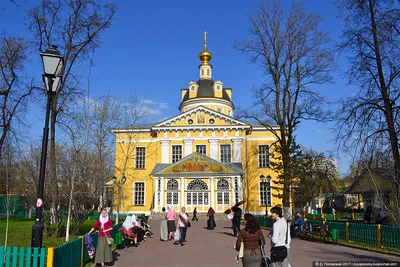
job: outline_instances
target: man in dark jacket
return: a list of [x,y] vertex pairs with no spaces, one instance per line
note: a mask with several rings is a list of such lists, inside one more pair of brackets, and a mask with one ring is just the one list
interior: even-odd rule
[[241,220],[242,210],[238,207],[237,207],[233,209],[234,213],[232,226],[233,228],[233,233],[236,238],[240,230],[240,226]]

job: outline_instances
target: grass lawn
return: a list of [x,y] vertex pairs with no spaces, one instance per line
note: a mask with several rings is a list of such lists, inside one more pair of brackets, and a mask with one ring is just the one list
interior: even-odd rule
[[[30,247],[31,243],[32,231],[32,227],[34,223],[34,220],[20,219],[10,219],[9,224],[8,239],[7,246]],[[60,238],[48,238],[44,237],[43,242],[43,247],[55,247],[65,243],[65,236]],[[0,241],[3,246],[4,243],[6,227],[6,220],[1,218],[0,223]],[[95,220],[85,221],[81,234],[82,235],[88,232],[91,228],[95,222]],[[70,241],[76,238],[80,236],[70,236]]]

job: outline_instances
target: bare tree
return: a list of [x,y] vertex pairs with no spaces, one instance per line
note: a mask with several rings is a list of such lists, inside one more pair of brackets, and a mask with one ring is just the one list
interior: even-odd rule
[[[252,38],[247,41],[236,41],[233,46],[240,51],[250,55],[251,62],[260,65],[266,83],[260,88],[254,90],[254,103],[255,109],[243,111],[242,116],[248,118],[254,119],[268,129],[276,136],[283,166],[281,174],[283,182],[283,205],[285,210],[289,210],[290,200],[290,186],[293,175],[291,169],[291,155],[295,146],[294,133],[302,120],[313,119],[322,120],[324,113],[321,109],[323,98],[314,90],[317,85],[329,82],[332,78],[329,74],[333,64],[332,54],[330,50],[326,48],[328,40],[326,33],[322,32],[318,29],[321,18],[315,14],[309,13],[299,4],[293,4],[286,13],[279,0],[275,0],[261,3],[258,13],[250,17],[251,27],[250,33]],[[278,125],[279,131],[274,128],[272,124]]]
[[34,87],[25,83],[24,65],[27,58],[26,54],[27,50],[27,45],[24,39],[17,37],[8,37],[4,35],[0,37],[0,104],[1,119],[0,146],[0,158],[1,156],[4,143],[9,134],[12,134],[8,137],[14,138],[20,135],[20,131],[19,127],[24,124],[23,115],[26,110],[26,104],[33,92]]
[[[337,140],[338,147],[355,150],[358,155],[362,157],[370,149],[376,147],[377,142],[383,146],[379,149],[390,151],[392,158],[392,163],[395,171],[394,175],[395,183],[399,185],[400,179],[399,173],[400,167],[399,138],[398,136],[400,128],[399,119],[399,111],[400,107],[398,101],[400,94],[399,86],[400,64],[399,58],[400,54],[400,33],[399,29],[400,19],[400,6],[398,1],[384,0],[341,0],[337,2],[341,8],[346,24],[344,32],[344,42],[340,44],[340,48],[350,54],[348,58],[351,65],[348,71],[349,82],[359,87],[355,95],[342,100],[341,107],[338,112],[336,129],[338,129]],[[399,187],[397,186],[397,194],[399,197]]]
[[[125,138],[116,143],[116,159],[115,172],[118,180],[130,173],[131,177],[135,177],[134,173],[136,168],[134,161],[135,158],[136,148],[141,137],[144,133],[144,129],[148,129],[149,125],[146,124],[152,107],[146,106],[146,101],[140,98],[139,93],[133,92],[134,93],[128,94],[121,99],[120,113],[119,129],[114,130],[114,133],[122,134]],[[117,223],[121,207],[125,199],[125,195],[130,189],[123,186],[117,182],[115,184],[118,188],[116,199],[117,199],[117,204],[115,205],[117,209]],[[150,154],[156,152],[148,147],[146,149],[146,159]]]
[[116,10],[116,5],[94,0],[69,0],[65,1],[57,0],[42,0],[40,4],[33,8],[28,14],[28,18],[29,28],[34,35],[33,39],[38,50],[42,52],[53,44],[57,44],[65,60],[64,82],[53,96],[52,105],[52,110],[50,124],[50,179],[53,186],[54,184],[54,192],[49,196],[52,200],[52,210],[53,212],[60,203],[58,199],[59,191],[57,180],[56,155],[56,125],[62,118],[63,111],[66,110],[69,104],[74,101],[76,96],[79,91],[79,72],[78,67],[80,63],[84,65],[92,51],[100,46],[100,37],[104,30],[111,26],[111,22]]

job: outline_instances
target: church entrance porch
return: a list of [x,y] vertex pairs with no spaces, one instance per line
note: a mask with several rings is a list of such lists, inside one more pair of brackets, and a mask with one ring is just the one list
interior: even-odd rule
[[221,163],[196,152],[188,156],[173,164],[157,164],[152,173],[156,185],[154,197],[154,207],[155,211],[160,212],[162,208],[168,205],[173,205],[175,211],[179,211],[180,207],[185,206],[188,212],[192,212],[196,206],[199,213],[207,212],[210,206],[217,212],[221,213],[232,206],[242,198],[242,189],[241,182],[242,170],[240,164]]

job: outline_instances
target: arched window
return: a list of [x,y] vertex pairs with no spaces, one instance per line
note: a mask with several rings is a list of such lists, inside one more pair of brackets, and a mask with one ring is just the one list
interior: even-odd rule
[[196,191],[203,190],[208,190],[208,186],[204,181],[199,179],[195,179],[190,182],[187,187],[187,190],[192,190]]
[[177,180],[173,179],[172,179],[167,182],[167,204],[179,205],[179,184]]
[[225,179],[220,179],[217,183],[217,190],[229,190],[229,182]]
[[217,205],[221,205],[228,206],[230,203],[229,187],[229,183],[226,179],[222,178],[217,183]]
[[171,191],[174,190],[179,190],[179,185],[177,180],[173,179],[172,179],[168,181],[167,184],[167,188],[168,192],[170,189]]
[[209,196],[208,185],[203,180],[199,179],[193,179],[187,186],[187,205],[201,206],[202,205],[208,205],[208,200]]

